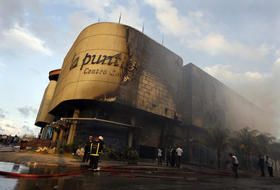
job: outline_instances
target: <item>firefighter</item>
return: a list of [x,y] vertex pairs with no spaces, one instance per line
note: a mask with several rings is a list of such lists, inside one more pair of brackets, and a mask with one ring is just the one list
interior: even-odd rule
[[[103,153],[104,143],[104,138],[101,136],[98,137],[100,145],[99,152]],[[99,162],[101,162],[102,157],[102,153],[100,156],[99,154]],[[97,169],[99,170],[99,166]]]
[[98,166],[98,164],[100,152],[103,148],[99,138],[98,137],[94,139],[96,140],[94,141],[90,144],[90,168],[94,170],[97,170]]
[[98,137],[100,144],[100,152],[103,152],[104,138],[101,136]]

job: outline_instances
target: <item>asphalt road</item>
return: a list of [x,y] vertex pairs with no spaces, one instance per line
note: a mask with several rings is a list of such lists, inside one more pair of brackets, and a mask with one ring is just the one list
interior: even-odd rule
[[127,189],[132,190],[140,190],[147,189],[160,190],[171,189],[175,190],[180,189],[205,190],[217,190],[221,189],[226,190],[231,190],[235,189],[242,190],[248,189],[257,190],[280,190],[280,183],[279,178],[263,178],[259,177],[251,178],[242,178],[236,179],[228,177],[199,176],[197,181],[187,181],[183,179],[177,180],[155,178],[142,178],[140,177],[132,178],[113,176],[109,176],[104,173],[94,173],[93,172],[71,177],[64,177],[52,179],[16,179],[0,177],[0,189],[9,189],[24,190],[28,189],[32,190],[41,189],[39,190],[60,189],[67,189],[80,190],[85,189],[106,190],[110,189],[119,190]]
[[[217,190],[221,189],[226,190],[231,190],[235,189],[242,190],[250,189],[255,190],[265,190],[263,189],[272,190],[280,190],[280,182],[279,177],[272,178],[268,177],[260,177],[256,176],[252,177],[243,177],[236,179],[230,176],[204,175],[194,173],[186,174],[156,174],[152,173],[148,174],[126,173],[96,172],[90,171],[89,172],[74,176],[54,178],[27,179],[25,178],[11,178],[3,176],[0,176],[0,190],[10,189],[11,190],[48,190],[52,189],[67,190],[81,190],[85,189],[106,190],[122,190],[126,189],[131,190],[141,190],[145,189],[162,190],[175,190],[180,189],[203,190]],[[0,165],[1,170],[9,171],[19,173],[28,173],[47,174],[69,172],[69,168],[52,168],[48,167],[42,168],[29,168],[23,165],[2,162]]]

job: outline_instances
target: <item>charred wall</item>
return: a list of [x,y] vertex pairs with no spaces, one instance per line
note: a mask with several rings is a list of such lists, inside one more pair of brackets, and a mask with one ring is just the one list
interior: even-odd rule
[[[260,125],[264,125],[264,121],[267,116],[261,109],[244,98],[199,68],[192,64],[188,64],[183,67],[183,83],[181,103],[183,107],[182,110],[184,121],[194,126],[205,128],[220,126],[228,127],[234,129],[239,129],[247,126],[253,128],[258,129]],[[186,89],[192,89],[189,91]]]
[[127,67],[127,79],[120,86],[120,94],[117,101],[123,103],[134,106],[139,109],[143,110],[169,118],[173,118],[177,111],[178,103],[176,100],[178,97],[179,84],[181,80],[182,72],[181,68],[182,66],[182,59],[178,56],[163,46],[152,40],[140,32],[128,27],[127,30],[127,41],[130,60]]
[[181,116],[177,110],[178,104],[177,100],[178,96],[179,85],[182,75],[182,66],[183,62],[180,57],[163,46],[148,37],[142,33],[128,26],[114,23],[98,23],[87,27],[81,32],[69,51],[65,58],[51,104],[49,112],[55,115],[63,115],[63,110],[69,109],[69,104],[82,100],[87,100],[105,102],[113,102],[133,107],[142,110],[173,119],[175,115]]

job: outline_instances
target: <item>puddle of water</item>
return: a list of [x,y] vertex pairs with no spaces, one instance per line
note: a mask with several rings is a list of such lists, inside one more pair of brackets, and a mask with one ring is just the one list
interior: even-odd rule
[[25,165],[13,163],[7,162],[0,162],[0,171],[3,171],[17,173],[28,173],[29,171],[29,167],[26,167]]
[[65,167],[44,167],[32,166],[28,167],[22,164],[19,164],[7,162],[0,162],[0,171],[4,171],[9,172],[27,174],[54,174],[65,173],[75,171],[80,169],[67,168]]
[[[8,190],[17,189],[23,189],[28,188],[33,189],[39,187],[40,185],[46,189],[52,189],[57,185],[57,181],[60,181],[65,178],[59,178],[55,179],[51,178],[33,179],[21,178],[11,178],[8,176],[1,176],[0,174],[0,190],[5,189],[10,189]],[[32,166],[28,167],[22,164],[18,164],[9,162],[0,162],[0,171],[28,174],[52,174],[65,173],[77,170],[80,170],[78,169],[69,168],[61,167],[36,167]],[[50,182],[50,186],[44,187],[45,185],[49,184]]]
[[[8,162],[0,162],[0,171],[2,171],[18,173],[28,172],[29,168],[23,165],[19,164],[12,163]],[[13,178],[9,178],[0,175],[0,187],[6,189],[14,189],[16,187],[18,180]]]

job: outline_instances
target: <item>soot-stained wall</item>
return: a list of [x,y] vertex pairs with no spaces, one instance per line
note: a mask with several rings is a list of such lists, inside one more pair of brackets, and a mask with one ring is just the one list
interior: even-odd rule
[[183,67],[183,72],[182,91],[180,101],[182,106],[178,109],[182,112],[184,124],[205,128],[221,126],[223,127],[227,127],[238,130],[247,126],[253,128],[260,129],[270,117],[258,107],[241,96],[228,87],[193,64],[188,64]]
[[130,59],[127,68],[127,80],[120,85],[119,97],[117,99],[118,102],[133,106],[139,109],[173,119],[175,114],[177,114],[177,99],[179,87],[182,75],[182,59],[178,56],[163,46],[154,41],[140,32],[128,27],[127,30],[127,42]]

